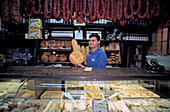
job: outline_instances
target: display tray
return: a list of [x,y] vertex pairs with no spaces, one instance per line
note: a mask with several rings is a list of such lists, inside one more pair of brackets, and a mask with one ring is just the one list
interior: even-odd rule
[[41,96],[40,98],[43,99],[52,99],[50,98],[55,99],[55,98],[58,99],[62,99],[64,95],[64,92],[62,91],[45,91]]
[[103,93],[85,93],[85,100],[91,100],[91,98],[102,99],[102,100],[105,99]]
[[16,97],[23,98],[35,98],[35,91],[25,90],[27,91],[20,91],[17,95]]
[[121,93],[120,94],[119,96],[123,99],[126,98],[160,98],[160,96],[150,91],[116,91]]
[[142,91],[140,90],[144,91],[147,90],[147,89],[141,86],[137,85],[126,85],[122,84],[124,85],[120,85],[112,88],[116,91],[127,90],[128,91],[132,90],[139,91],[137,90]]
[[0,99],[5,98],[8,96],[7,91],[3,90],[5,91],[0,91]]
[[95,86],[85,86],[84,89],[86,91],[101,91],[101,89],[99,87]]

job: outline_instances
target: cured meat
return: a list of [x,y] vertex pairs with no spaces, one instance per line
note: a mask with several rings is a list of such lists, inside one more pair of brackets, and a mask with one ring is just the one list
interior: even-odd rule
[[[71,0],[71,4],[70,13],[70,18],[73,20],[77,19],[78,15],[78,9],[77,4],[77,0]],[[75,9],[75,12],[73,12],[73,9]],[[74,15],[74,16],[73,17],[73,15]]]
[[26,6],[25,11],[27,15],[27,16],[31,17],[33,15],[33,11],[31,10],[32,8],[32,0],[27,0],[26,2]]
[[68,21],[69,19],[69,0],[63,0],[62,4],[63,8],[63,17],[64,21]]
[[[84,16],[90,16],[92,12],[92,4],[91,0],[88,0],[88,2],[87,4],[87,0],[84,0],[84,4],[83,11]],[[88,9],[87,7],[88,5]]]
[[80,16],[77,17],[76,21],[80,23],[81,21],[82,23],[83,17],[83,13],[82,4],[82,0],[79,0],[79,4],[78,2],[79,5],[77,6],[79,11]]
[[123,13],[123,1],[122,0],[118,0],[117,3],[117,19],[120,20],[122,19]]
[[[105,16],[105,5],[103,0],[101,0],[101,6],[98,5],[100,5],[99,0],[97,0],[97,18],[99,19],[103,19]],[[109,1],[111,0],[107,0]],[[112,0],[112,1],[113,1],[114,0]],[[100,7],[102,8],[99,8]],[[101,14],[100,15],[100,13],[101,13]]]
[[[45,0],[45,4],[44,4],[44,13],[43,14],[44,14],[44,16],[46,19],[50,19],[52,17],[52,0]],[[49,7],[49,8],[48,8]],[[48,10],[49,9],[49,10]]]
[[17,0],[11,0],[10,7],[11,16],[12,20],[15,24],[18,24],[22,22],[22,19],[19,12],[19,1]]
[[90,20],[95,20],[97,16],[97,0],[92,0],[93,8],[92,6],[93,12],[90,17]]
[[[130,0],[130,3],[129,0],[126,0],[125,5],[124,11],[124,15],[125,19],[130,19],[133,15],[134,9],[133,11],[134,4],[134,0]],[[130,4],[129,6],[130,8],[130,12],[131,12],[128,16],[128,10],[127,12],[128,4]]]
[[32,5],[32,10],[34,14],[40,14],[42,9],[41,0],[38,0],[38,10],[35,9],[35,7],[37,4],[36,5],[37,0],[33,0]]
[[[61,5],[59,0],[54,0],[53,5],[53,15],[55,18],[59,18],[59,17],[61,13],[61,6],[60,8]],[[57,8],[57,12],[56,10]]]
[[2,21],[6,22],[5,23],[10,21],[10,12],[9,7],[8,3],[9,5],[9,0],[5,0],[1,3],[5,5],[2,5]]
[[140,12],[138,13],[138,17],[139,19],[143,19],[148,15],[149,11],[149,0],[146,0],[146,11],[142,16]]

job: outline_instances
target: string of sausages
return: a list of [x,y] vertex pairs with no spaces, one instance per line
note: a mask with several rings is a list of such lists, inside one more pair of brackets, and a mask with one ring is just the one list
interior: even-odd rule
[[126,20],[130,20],[135,22],[141,19],[151,19],[154,17],[159,16],[159,11],[160,5],[159,0],[45,0],[44,4],[42,4],[41,0],[20,0],[20,13],[23,18],[31,17],[35,14],[39,14],[43,13],[45,19],[46,18],[47,19],[54,18],[59,21],[63,18],[64,21],[75,20],[78,22],[84,22],[84,23],[88,22],[93,23],[97,20],[104,19],[114,22],[119,21],[121,25],[125,24]]

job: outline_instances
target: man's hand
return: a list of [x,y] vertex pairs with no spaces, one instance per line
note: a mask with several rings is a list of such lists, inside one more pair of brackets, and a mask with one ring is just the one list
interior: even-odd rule
[[77,67],[81,67],[84,68],[86,67],[81,64],[75,63],[76,68]]

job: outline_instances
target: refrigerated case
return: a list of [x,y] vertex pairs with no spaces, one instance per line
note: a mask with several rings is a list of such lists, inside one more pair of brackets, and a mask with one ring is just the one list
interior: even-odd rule
[[[63,68],[55,67],[51,67],[33,66],[35,67],[27,66],[9,66],[6,68],[1,68],[0,79],[1,77],[1,92],[3,91],[4,96],[1,99],[1,107],[7,108],[10,103],[18,104],[18,107],[15,109],[21,109],[22,106],[25,109],[35,108],[38,110],[48,111],[55,108],[56,109],[64,111],[64,108],[66,111],[68,105],[73,105],[70,108],[78,109],[78,104],[86,105],[85,109],[91,110],[92,106],[92,98],[100,99],[107,99],[109,106],[110,112],[114,108],[119,110],[122,107],[119,105],[125,105],[128,110],[132,111],[140,109],[154,109],[158,109],[162,110],[169,111],[170,107],[169,97],[169,72],[159,73],[154,73],[145,69],[139,68],[108,68],[104,69],[98,68],[93,68],[92,72],[84,72],[84,68],[70,67]],[[29,108],[22,105],[27,105],[31,103],[29,102],[33,102]],[[114,94],[119,94],[113,97],[108,98]],[[36,108],[38,104],[41,108]],[[166,88],[167,92],[162,90]],[[44,103],[41,105],[42,101]],[[146,105],[142,104],[145,103]]]

